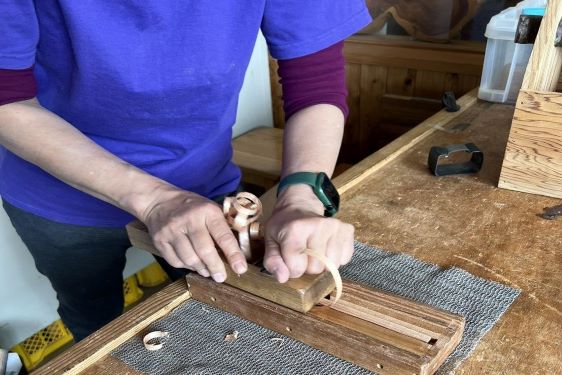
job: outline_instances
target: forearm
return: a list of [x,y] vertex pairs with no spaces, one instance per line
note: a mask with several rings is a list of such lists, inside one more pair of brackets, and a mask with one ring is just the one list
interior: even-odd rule
[[63,119],[41,107],[35,99],[0,106],[0,143],[12,152],[26,160],[38,166],[59,179],[78,189],[121,208],[135,216],[141,218],[150,204],[150,200],[158,190],[165,189],[167,185],[164,181],[158,179],[123,161],[96,144]]
[[338,107],[327,104],[319,104],[304,109],[291,116],[286,125],[284,135],[282,177],[297,172],[324,172],[330,177],[334,170],[342,140],[344,127],[344,115]]

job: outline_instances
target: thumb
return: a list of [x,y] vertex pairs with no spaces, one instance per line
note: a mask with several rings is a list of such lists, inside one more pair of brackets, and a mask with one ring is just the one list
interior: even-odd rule
[[273,239],[269,238],[265,242],[265,252],[263,264],[267,271],[274,275],[279,283],[283,283],[287,282],[290,275],[289,270],[282,257],[280,247]]

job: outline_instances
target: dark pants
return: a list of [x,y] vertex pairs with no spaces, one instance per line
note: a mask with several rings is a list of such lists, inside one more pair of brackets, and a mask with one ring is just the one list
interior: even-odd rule
[[[75,341],[79,341],[121,314],[124,306],[122,273],[125,265],[125,252],[131,246],[125,228],[113,228],[91,227],[63,224],[51,221],[29,213],[13,206],[4,200],[3,205],[15,229],[33,256],[37,269],[51,281],[59,302],[58,312],[62,320],[72,333]],[[175,269],[167,264],[162,258],[155,257],[173,280],[186,275],[186,270]]]

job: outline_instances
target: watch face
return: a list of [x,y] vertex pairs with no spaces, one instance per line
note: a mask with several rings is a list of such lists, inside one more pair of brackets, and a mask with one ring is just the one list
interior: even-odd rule
[[322,173],[322,178],[320,182],[321,188],[323,192],[326,197],[330,201],[330,205],[332,205],[335,213],[339,208],[340,199],[339,194],[337,190],[330,180],[326,175]]

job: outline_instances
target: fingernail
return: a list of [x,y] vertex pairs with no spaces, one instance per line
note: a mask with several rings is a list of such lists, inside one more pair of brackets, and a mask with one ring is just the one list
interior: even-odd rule
[[209,277],[210,275],[209,271],[207,269],[203,269],[199,271],[199,274],[204,277]]
[[241,262],[237,262],[233,264],[233,268],[236,273],[239,274],[245,273],[247,270],[245,263]]
[[226,278],[224,274],[222,273],[216,273],[212,275],[212,277],[216,282],[220,283],[224,282]]

